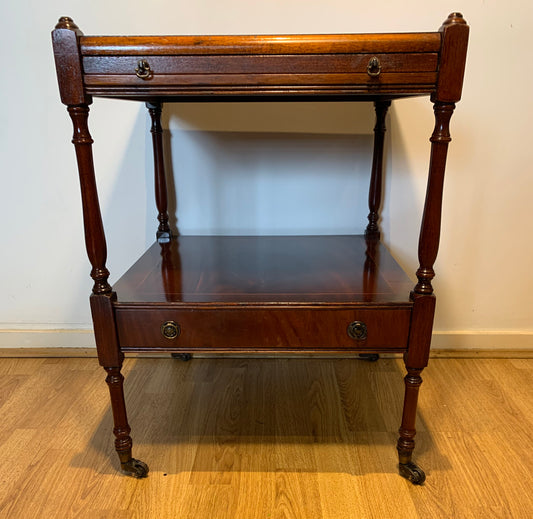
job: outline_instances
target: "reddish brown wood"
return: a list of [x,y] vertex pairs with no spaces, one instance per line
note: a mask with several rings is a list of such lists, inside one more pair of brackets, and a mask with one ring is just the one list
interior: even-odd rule
[[86,92],[97,97],[145,101],[155,98],[161,98],[168,102],[213,102],[215,99],[220,102],[260,102],[276,101],[367,101],[374,102],[377,98],[394,99],[431,94],[434,90],[434,81],[425,84],[405,83],[400,85],[388,84],[344,84],[296,85],[228,85],[224,86],[216,85],[207,86],[197,85],[184,86],[173,83],[147,86],[133,81],[128,86],[119,83],[115,85],[93,86],[86,86]]
[[[262,74],[236,74],[228,75],[223,73],[189,74],[154,74],[148,79],[144,80],[139,78],[133,73],[129,75],[123,74],[96,74],[84,76],[88,92],[92,92],[95,87],[108,87],[110,93],[121,87],[137,86],[142,89],[150,82],[150,89],[157,87],[174,87],[178,95],[180,87],[198,87],[249,86],[253,87],[286,86],[338,86],[349,85],[355,89],[368,92],[382,85],[386,86],[397,92],[402,92],[401,85],[429,85],[434,86],[437,76],[435,72],[383,72],[378,78],[371,77],[366,73],[320,73],[306,74],[296,73]],[[391,87],[398,85],[395,89]]]
[[445,102],[455,103],[459,101],[461,97],[465,66],[469,32],[469,28],[461,13],[451,13],[440,29],[442,36],[442,47],[440,55],[439,76],[438,74],[437,90],[434,96],[434,100]]
[[104,230],[99,205],[92,152],[92,140],[88,127],[89,106],[85,105],[79,106],[68,106],[68,111],[71,117],[74,129],[73,142],[76,152],[81,189],[85,236],[87,253],[92,266],[91,276],[94,281],[93,294],[108,294],[112,291],[108,282],[109,272],[105,266],[107,255],[107,251]]
[[419,375],[428,362],[435,305],[435,299],[431,282],[435,274],[433,268],[437,255],[439,243],[443,187],[447,150],[450,140],[449,123],[455,104],[436,102],[434,106],[435,116],[435,128],[431,138],[432,146],[427,189],[419,243],[419,256],[420,266],[416,273],[418,281],[411,296],[414,303],[408,352],[405,355],[405,362],[408,374],[405,380],[405,392],[402,425],[399,430],[400,435],[397,446],[400,457],[400,464],[405,465],[411,463],[411,456],[415,445],[414,438],[416,433],[415,422],[418,390],[422,380]]
[[115,450],[117,451],[121,464],[129,462],[132,458],[132,440],[130,436],[131,429],[128,423],[124,397],[123,384],[124,378],[120,371],[121,365],[113,367],[104,367],[107,373],[106,382],[109,388],[114,424],[113,432],[115,436]]
[[[61,99],[67,105],[74,124],[74,138],[81,183],[87,249],[95,282],[91,305],[100,362],[108,372],[118,449],[123,470],[138,477],[146,475],[147,466],[131,457],[131,440],[126,415],[120,368],[124,351],[352,351],[356,352],[403,351],[407,370],[403,416],[398,443],[400,473],[415,483],[423,483],[424,473],[410,460],[414,446],[416,409],[422,371],[428,360],[435,303],[431,282],[439,243],[443,183],[451,114],[461,95],[469,27],[459,13],[452,13],[437,33],[341,35],[85,37],[69,18],[62,18],[52,34]],[[157,207],[160,224],[157,238],[169,233],[160,116],[162,101],[328,100],[374,101],[376,109],[375,142],[369,202],[370,214],[366,237],[184,237],[154,246],[115,284],[116,296],[107,283],[106,246],[98,202],[87,120],[91,95],[147,101],[152,119]],[[391,99],[416,95],[431,95],[435,113],[427,191],[420,234],[418,284],[409,295],[410,281],[378,241],[383,159],[384,119]],[[180,335],[173,340],[162,336],[161,325],[168,321],[180,322]],[[148,73],[138,76],[139,59]]]
[[[162,96],[225,96],[254,95],[299,96],[323,94],[331,97],[367,94],[412,95],[432,93],[436,83],[437,58],[441,40],[440,33],[419,33],[421,34],[354,35],[180,37],[102,37],[82,38],[80,42],[85,72],[86,93],[103,96],[139,99],[145,90]],[[379,77],[372,77],[367,74],[368,63],[374,56],[380,60],[381,70]],[[140,59],[149,62],[150,74],[145,78],[136,77],[135,70]]]
[[116,328],[115,315],[113,304],[116,303],[116,294],[114,293],[103,295],[98,295],[92,294],[90,297],[90,302],[95,338],[100,366],[104,367],[117,366],[121,365],[123,360],[123,356],[119,346]]
[[330,54],[300,55],[220,56],[180,56],[148,56],[144,55],[132,56],[84,56],[83,61],[83,68],[86,75],[122,74],[133,75],[139,59],[147,59],[154,75],[207,74],[292,74],[296,71],[301,74],[334,73],[367,73],[367,68],[370,57],[377,57],[380,61],[383,73],[414,72],[433,72],[437,70],[438,53],[395,53],[387,54],[377,53],[372,55],[364,54]]
[[381,203],[381,197],[383,178],[382,179],[383,163],[384,139],[386,128],[385,120],[388,109],[391,103],[390,101],[380,101],[374,103],[376,114],[376,123],[374,129],[374,144],[370,185],[369,194],[369,207],[370,211],[368,217],[369,222],[365,232],[365,236],[370,239],[380,239],[379,220],[379,214]]
[[[365,302],[371,302],[374,298],[377,288],[376,283],[379,275],[384,275],[377,272],[381,265],[381,247],[379,241],[371,236],[370,238],[365,235],[366,246],[365,257],[365,262],[363,268],[363,291],[365,295]],[[396,287],[398,287],[397,283],[398,279],[396,276]],[[388,263],[393,264],[394,260],[393,260]],[[394,287],[395,283],[393,282],[392,286]]]
[[443,187],[448,144],[451,140],[449,129],[449,122],[455,107],[454,103],[444,103],[438,102],[434,104],[435,120],[435,128],[430,140],[432,144],[428,181],[424,210],[419,241],[419,251],[418,251],[420,266],[417,272],[418,282],[413,291],[418,294],[433,294],[433,289],[431,282],[435,274],[433,269],[433,265],[436,259],[439,245]]
[[80,39],[82,55],[115,55],[119,56],[132,55],[241,55],[298,54],[361,53],[440,52],[441,38],[440,33],[364,34],[306,35],[255,35],[233,36],[86,36]]
[[61,17],[52,34],[52,38],[56,68],[61,100],[65,105],[90,104],[90,98],[84,90],[83,83],[83,73],[81,63],[81,58],[78,45],[78,40],[83,34],[70,17]]
[[223,303],[231,306],[247,304],[284,304],[310,306],[346,305],[350,307],[369,304],[413,306],[408,296],[412,283],[384,246],[379,242],[368,248],[364,236],[180,236],[165,245],[154,244],[113,287],[119,296],[116,306],[152,303],[156,305],[168,302],[181,306],[215,304]]
[[[299,349],[327,351],[327,350],[402,351],[406,350],[410,319],[410,308],[403,306],[381,308],[379,312],[372,306],[351,308],[347,307],[329,308],[300,307],[296,308],[285,305],[268,305],[244,308],[224,306],[213,306],[178,309],[174,306],[158,307],[120,306],[117,310],[117,325],[121,348],[149,351],[155,349],[194,351],[225,350],[241,351],[254,350],[281,351]],[[364,322],[368,330],[366,339],[356,340],[348,336],[347,327],[354,321]],[[168,339],[161,333],[161,326],[168,321],[173,321],[180,325],[181,333],[178,338]]]
[[404,409],[397,447],[400,458],[400,464],[406,466],[410,464],[414,446],[416,410],[419,387],[422,382],[420,373],[428,363],[435,306],[435,299],[431,282],[435,274],[433,268],[438,252],[440,233],[443,186],[448,145],[451,140],[449,129],[449,123],[455,107],[455,103],[460,99],[462,88],[469,28],[460,13],[451,13],[440,29],[443,36],[436,92],[432,94],[435,116],[435,128],[430,140],[432,144],[427,189],[420,235],[418,252],[420,265],[416,273],[418,280],[411,297],[414,302],[408,351],[405,355],[405,362],[408,374],[405,379]]
[[429,356],[433,322],[436,300],[435,295],[420,295],[412,292],[411,297],[414,304],[413,307],[411,321],[411,330],[409,340],[409,348],[407,353],[404,358],[407,369],[412,368],[420,369],[427,366]]
[[158,211],[158,217],[159,224],[156,236],[158,242],[163,243],[168,242],[171,238],[171,233],[168,222],[167,201],[167,191],[163,147],[163,130],[161,124],[161,115],[162,107],[161,103],[147,103],[146,105],[150,114],[152,123],[151,130],[153,146],[154,162],[155,198]]
[[422,370],[418,369],[409,368],[407,374],[404,379],[405,385],[405,393],[401,427],[399,428],[400,437],[397,444],[397,448],[399,455],[399,462],[404,465],[410,462],[415,443],[414,439],[416,434],[415,426],[417,405],[419,389],[422,382],[420,374]]

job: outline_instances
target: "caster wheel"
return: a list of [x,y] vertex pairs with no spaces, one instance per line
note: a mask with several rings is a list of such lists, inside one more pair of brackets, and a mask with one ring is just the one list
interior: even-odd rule
[[416,485],[420,485],[423,484],[426,478],[424,471],[413,462],[409,462],[405,464],[399,464],[399,472],[401,476],[407,479],[412,483]]
[[359,354],[359,359],[364,360],[368,362],[376,362],[379,358],[379,354]]
[[123,472],[127,475],[137,478],[142,478],[147,477],[149,470],[148,466],[143,462],[137,459],[131,458],[130,460],[124,463],[121,463],[121,468]]
[[192,358],[192,354],[188,353],[173,353],[171,354],[172,358],[179,359],[185,362],[186,361],[190,361]]

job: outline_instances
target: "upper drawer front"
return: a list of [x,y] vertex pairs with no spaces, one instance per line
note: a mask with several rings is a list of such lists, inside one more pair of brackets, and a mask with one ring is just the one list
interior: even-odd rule
[[84,78],[87,92],[92,94],[113,93],[153,92],[168,95],[200,95],[215,92],[230,94],[253,90],[264,90],[274,93],[305,93],[310,90],[367,94],[404,92],[412,90],[418,93],[430,92],[435,85],[438,54],[433,52],[421,53],[380,53],[289,55],[238,55],[216,56],[172,55],[131,55],[123,56],[91,55],[83,57]]
[[[361,309],[287,308],[279,309],[261,308],[176,309],[170,308],[129,308],[119,307],[116,311],[117,324],[120,347],[126,349],[144,349],[229,350],[249,349],[260,350],[337,350],[341,349],[362,350],[374,349],[401,350],[407,347],[411,310],[404,307]],[[165,336],[165,323],[170,323],[169,333],[170,337]],[[172,333],[173,322],[179,327],[179,332]]]

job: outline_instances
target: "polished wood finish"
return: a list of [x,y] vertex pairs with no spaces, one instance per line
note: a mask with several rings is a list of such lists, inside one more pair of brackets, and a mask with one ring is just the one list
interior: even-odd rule
[[162,108],[161,103],[147,103],[146,105],[150,114],[152,123],[151,130],[153,144],[154,164],[155,198],[158,211],[158,217],[159,225],[156,234],[157,241],[160,243],[165,243],[169,241],[171,237],[171,233],[168,221],[169,219],[167,209],[167,191],[163,147],[163,130],[161,124],[161,116]]
[[436,91],[430,96],[434,104],[435,126],[431,139],[431,150],[427,189],[419,241],[418,254],[420,265],[416,273],[418,281],[411,295],[414,304],[411,327],[412,331],[408,350],[405,355],[405,361],[408,372],[405,379],[404,411],[397,444],[401,466],[409,466],[414,446],[416,410],[419,389],[422,382],[420,374],[428,362],[432,327],[435,308],[435,298],[431,281],[435,275],[433,267],[438,251],[440,235],[442,200],[445,169],[448,145],[451,140],[449,129],[449,123],[455,107],[455,102],[459,101],[461,94],[469,29],[460,13],[451,13],[440,29],[443,35],[439,75]]
[[112,409],[115,426],[113,432],[116,437],[115,444],[115,448],[119,456],[121,463],[127,462],[131,458],[132,440],[130,436],[131,429],[127,420],[126,408],[124,402],[123,382],[124,378],[120,371],[121,366],[113,368],[109,367],[105,368],[107,373],[106,382],[109,388],[111,399]]
[[91,275],[94,281],[93,294],[108,294],[112,291],[108,282],[109,272],[106,267],[107,249],[103,225],[100,210],[94,168],[92,152],[92,145],[93,141],[88,128],[89,107],[85,105],[79,106],[69,106],[68,110],[74,126],[74,133],[72,141],[75,147],[81,188],[85,238],[87,253],[92,266]]
[[82,36],[79,45],[83,56],[123,56],[138,55],[149,56],[174,55],[179,56],[262,55],[302,55],[359,53],[363,54],[386,53],[438,53],[441,49],[441,36],[438,32],[423,33],[373,34],[347,34],[305,35],[297,34],[287,35],[187,36]]
[[432,144],[428,183],[419,243],[418,253],[420,264],[417,274],[418,282],[413,291],[417,294],[424,294],[431,295],[433,291],[431,281],[435,275],[433,265],[437,257],[440,235],[443,184],[448,144],[451,140],[449,129],[449,122],[455,107],[454,103],[446,103],[436,102],[434,106],[435,118],[435,128],[430,140]]
[[84,90],[80,51],[79,50],[79,39],[83,34],[73,20],[67,17],[61,17],[52,34],[53,48],[60,94],[62,102],[67,105],[75,105],[90,104],[91,100]]
[[[368,55],[348,54],[318,54],[316,55],[270,55],[257,57],[251,56],[179,56],[179,59],[171,59],[167,56],[150,56],[148,60],[155,78],[156,74],[171,75],[218,74],[244,74],[249,75],[256,74],[260,77],[266,74],[294,74],[296,66],[299,74],[352,73],[366,73],[369,60]],[[138,64],[138,59],[144,55],[136,56],[85,56],[82,61],[87,83],[92,85],[97,80],[91,76],[120,75],[131,75]],[[379,59],[383,67],[390,67],[389,73],[408,72],[436,72],[438,57],[438,53],[407,53],[389,54],[377,53],[372,55]]]
[[[400,96],[429,94],[433,91],[437,77],[438,54],[441,46],[440,33],[421,33],[417,34],[357,35],[215,36],[161,37],[80,37],[80,52],[84,70],[85,92],[99,96],[140,99],[151,94],[168,97],[242,96],[261,97],[269,96],[296,97],[314,95],[352,97],[356,94]],[[140,59],[149,62],[150,75],[140,79],[134,72]],[[373,77],[367,73],[369,59],[379,58],[382,73]]]
[[461,13],[451,13],[439,30],[443,35],[440,57],[439,74],[436,92],[433,95],[433,99],[441,102],[454,103],[458,102],[461,98],[465,66],[469,32],[469,28]]
[[332,305],[342,304],[351,306],[372,304],[411,307],[409,292],[412,282],[381,243],[374,244],[359,235],[343,236],[180,236],[165,245],[153,244],[146,252],[112,287],[120,296],[115,306],[169,303],[180,307],[191,304],[243,304]]
[[120,367],[123,360],[123,355],[120,349],[116,329],[114,305],[116,302],[116,294],[112,293],[109,295],[98,295],[92,294],[90,297],[90,303],[95,337],[100,365],[104,367]]
[[[423,483],[425,475],[411,459],[415,441],[415,419],[422,372],[428,361],[435,304],[432,283],[439,242],[443,186],[451,115],[461,94],[469,29],[461,14],[453,12],[436,33],[340,35],[193,36],[128,37],[84,36],[71,19],[62,17],[52,35],[61,99],[72,117],[81,188],[87,250],[95,283],[91,303],[100,364],[107,370],[115,423],[116,445],[123,470],[139,478],[147,474],[148,467],[132,457],[120,370],[124,352],[161,351],[184,353],[192,351],[217,352],[403,352],[407,370],[402,421],[397,445],[401,474],[415,483]],[[182,237],[170,239],[162,140],[161,107],[163,102],[205,101],[298,100],[331,101],[346,100],[374,102],[376,121],[366,237]],[[156,201],[159,224],[157,242],[111,289],[107,280],[105,236],[101,220],[87,119],[92,96],[145,101],[152,120]],[[419,95],[431,95],[435,114],[427,190],[420,232],[418,282],[412,291],[409,280],[379,241],[379,214],[381,203],[385,117],[392,99]]]
[[[404,351],[407,347],[411,309],[404,307],[387,307],[377,312],[372,307],[357,307],[349,310],[342,307],[316,309],[307,307],[295,308],[288,306],[262,306],[243,309],[225,306],[182,308],[158,305],[156,309],[149,307],[117,307],[117,326],[120,343],[123,351],[171,351],[175,352],[216,351],[236,352],[243,351],[298,351],[302,352],[356,350],[360,352],[385,351]],[[366,324],[368,336],[362,340],[354,340],[347,333],[348,326],[354,321],[360,321]],[[161,325],[171,320],[179,324],[181,332],[178,338],[168,339],[161,333]]]
[[379,223],[383,177],[383,164],[384,142],[386,127],[385,120],[388,109],[390,106],[390,101],[379,101],[374,103],[376,114],[376,123],[374,129],[374,144],[370,185],[369,194],[369,213],[368,218],[369,222],[365,231],[365,236],[370,239],[380,239]]

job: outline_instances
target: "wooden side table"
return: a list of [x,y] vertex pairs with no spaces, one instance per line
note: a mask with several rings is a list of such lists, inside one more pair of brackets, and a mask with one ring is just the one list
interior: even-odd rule
[[[461,14],[452,12],[437,33],[260,36],[188,36],[132,37],[85,36],[68,16],[60,19],[52,35],[61,98],[72,119],[81,190],[86,243],[94,284],[90,300],[100,364],[106,369],[114,420],[115,444],[123,471],[136,477],[147,476],[148,466],[132,457],[132,442],[126,414],[121,368],[125,352],[163,351],[176,354],[196,352],[352,352],[369,354],[403,352],[406,367],[404,407],[398,443],[400,474],[414,483],[423,483],[425,474],[411,459],[414,447],[416,406],[422,371],[428,361],[435,304],[432,283],[439,241],[442,194],[451,115],[461,95],[469,28]],[[368,225],[364,236],[173,236],[168,223],[166,185],[160,117],[163,102],[222,101],[361,101],[374,103],[376,115],[375,137],[370,185]],[[99,206],[88,123],[89,106],[94,96],[145,102],[151,116],[158,225],[155,244],[111,288],[106,263],[106,243]],[[381,204],[383,147],[386,113],[394,98],[431,95],[435,116],[427,190],[420,233],[418,283],[412,289],[408,278],[380,242],[379,213]]]

